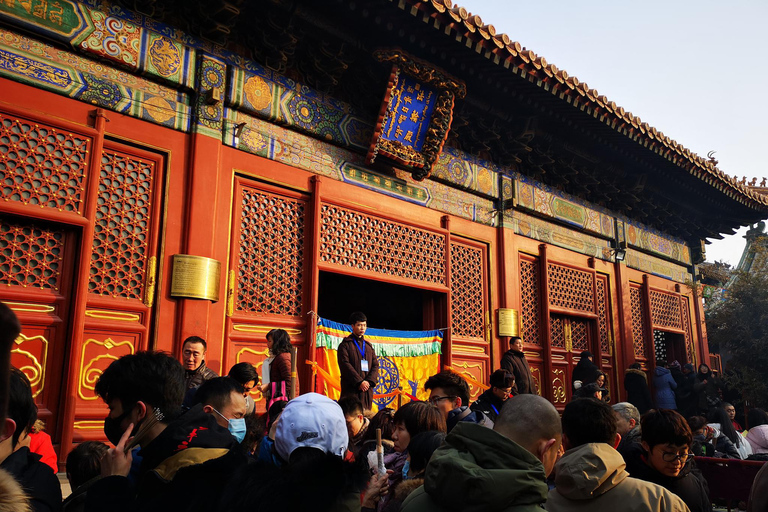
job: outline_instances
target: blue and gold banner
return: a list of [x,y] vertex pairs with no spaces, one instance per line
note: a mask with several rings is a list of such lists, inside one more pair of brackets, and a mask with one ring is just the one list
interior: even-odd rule
[[[402,394],[411,399],[425,400],[429,394],[423,390],[423,384],[430,375],[438,374],[443,334],[440,330],[420,331],[405,331],[369,328],[365,334],[365,339],[373,345],[379,362],[379,382],[374,391],[374,409],[397,406],[397,395]],[[338,399],[340,392],[340,374],[337,359],[337,349],[342,340],[352,332],[351,325],[343,324],[318,317],[316,340],[316,362],[313,366],[313,371],[317,376],[317,390],[334,399]]]

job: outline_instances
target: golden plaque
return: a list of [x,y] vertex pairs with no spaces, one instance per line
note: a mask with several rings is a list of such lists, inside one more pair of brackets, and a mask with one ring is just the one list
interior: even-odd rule
[[497,310],[498,312],[498,335],[502,337],[515,337],[520,336],[520,319],[518,311],[514,309],[501,308]]
[[173,255],[172,279],[170,293],[171,297],[180,297],[211,300],[215,302],[219,300],[221,262],[210,258],[199,256],[180,254]]

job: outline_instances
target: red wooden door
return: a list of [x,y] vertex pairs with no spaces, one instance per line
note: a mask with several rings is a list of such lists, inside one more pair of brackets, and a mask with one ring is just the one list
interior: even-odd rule
[[595,350],[593,345],[592,322],[586,319],[553,314],[550,316],[552,381],[553,385],[553,402],[558,406],[563,406],[572,398],[572,379],[573,369],[579,360],[579,354],[583,351],[587,350],[595,354]]
[[77,234],[72,227],[33,219],[8,215],[0,219],[0,300],[6,303],[17,314],[23,329],[12,348],[11,364],[24,372],[29,379],[38,409],[38,417],[46,423],[45,431],[57,442],[59,433],[58,420],[63,374],[63,362],[68,348],[68,333],[67,324],[71,300],[75,250],[77,246]]
[[[260,373],[263,361],[269,356],[265,336],[272,328],[283,328],[290,334],[292,343],[299,346],[297,363],[300,369],[307,358],[306,345],[307,332],[308,249],[311,238],[309,197],[304,194],[242,178],[236,178],[228,278],[226,338],[223,369],[240,362],[251,362]],[[255,386],[251,393],[260,411],[266,406],[260,390]]]
[[152,308],[155,299],[157,258],[159,245],[164,167],[164,158],[160,155],[111,142],[105,142],[100,161],[94,223],[94,236],[91,251],[83,340],[78,358],[74,431],[73,438],[74,442],[103,438],[103,419],[107,411],[105,406],[95,393],[94,388],[98,378],[106,367],[121,356],[150,348],[149,341],[152,325]]

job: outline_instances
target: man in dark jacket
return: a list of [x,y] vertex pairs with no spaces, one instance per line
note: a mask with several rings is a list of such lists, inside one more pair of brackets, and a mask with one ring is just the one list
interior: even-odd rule
[[410,494],[403,504],[402,512],[433,512],[453,510],[514,510],[539,512],[547,497],[546,475],[550,473],[555,463],[562,440],[560,418],[555,408],[544,398],[530,394],[513,397],[505,402],[493,429],[462,422],[447,436],[443,445],[434,452],[426,469],[424,485]]
[[196,336],[190,336],[184,341],[182,349],[182,363],[185,369],[186,383],[186,389],[194,389],[199,387],[205,381],[219,376],[215,372],[206,366],[205,360],[205,356],[207,352],[207,344],[203,338]]
[[680,497],[692,512],[712,512],[712,506],[708,494],[707,484],[703,476],[695,467],[690,450],[693,438],[691,431],[685,419],[676,410],[652,410],[643,417],[641,423],[641,441],[643,452],[626,458],[627,470],[632,477],[658,484]]
[[505,401],[510,398],[515,382],[514,376],[506,370],[500,369],[493,372],[490,378],[490,388],[482,393],[474,403],[469,408],[474,411],[479,411],[495,422]]
[[368,410],[372,409],[373,391],[378,381],[378,370],[379,366],[376,354],[372,345],[364,339],[364,335],[367,328],[367,318],[362,312],[356,312],[351,315],[352,333],[341,341],[337,351],[337,358],[340,371],[341,390],[340,397],[355,396],[362,402],[364,407]]
[[624,383],[627,394],[627,401],[635,406],[641,415],[645,414],[649,410],[653,408],[653,401],[649,390],[647,374],[641,368],[640,363],[632,363],[625,372],[625,376]]
[[[103,373],[96,385],[95,391],[109,406],[110,412],[105,421],[105,435],[115,445],[102,460],[102,478],[88,490],[85,510],[118,512],[139,510],[143,512],[172,510],[177,511],[206,511],[215,510],[222,491],[235,470],[246,463],[245,455],[237,448],[237,442],[230,432],[218,424],[215,417],[204,412],[201,403],[179,416],[179,405],[184,394],[184,371],[180,364],[167,353],[140,352],[115,360]],[[132,466],[132,454],[125,447],[134,443],[141,446],[141,457],[136,486],[127,478]]]
[[640,445],[641,439],[640,415],[638,409],[632,404],[628,402],[620,402],[612,406],[616,420],[617,428],[617,432],[621,437],[620,443],[616,449],[626,459],[626,455],[634,445]]
[[531,374],[530,368],[523,352],[523,342],[521,337],[510,337],[510,348],[503,356],[501,362],[501,368],[514,375],[515,379],[515,384],[513,387],[514,394],[536,394],[536,387]]

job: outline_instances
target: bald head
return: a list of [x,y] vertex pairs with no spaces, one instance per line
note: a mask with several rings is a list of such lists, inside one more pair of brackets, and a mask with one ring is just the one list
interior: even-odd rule
[[552,404],[544,398],[534,394],[523,394],[511,398],[506,401],[494,425],[494,430],[527,449],[541,439],[551,439],[561,437],[562,429],[559,414]]

